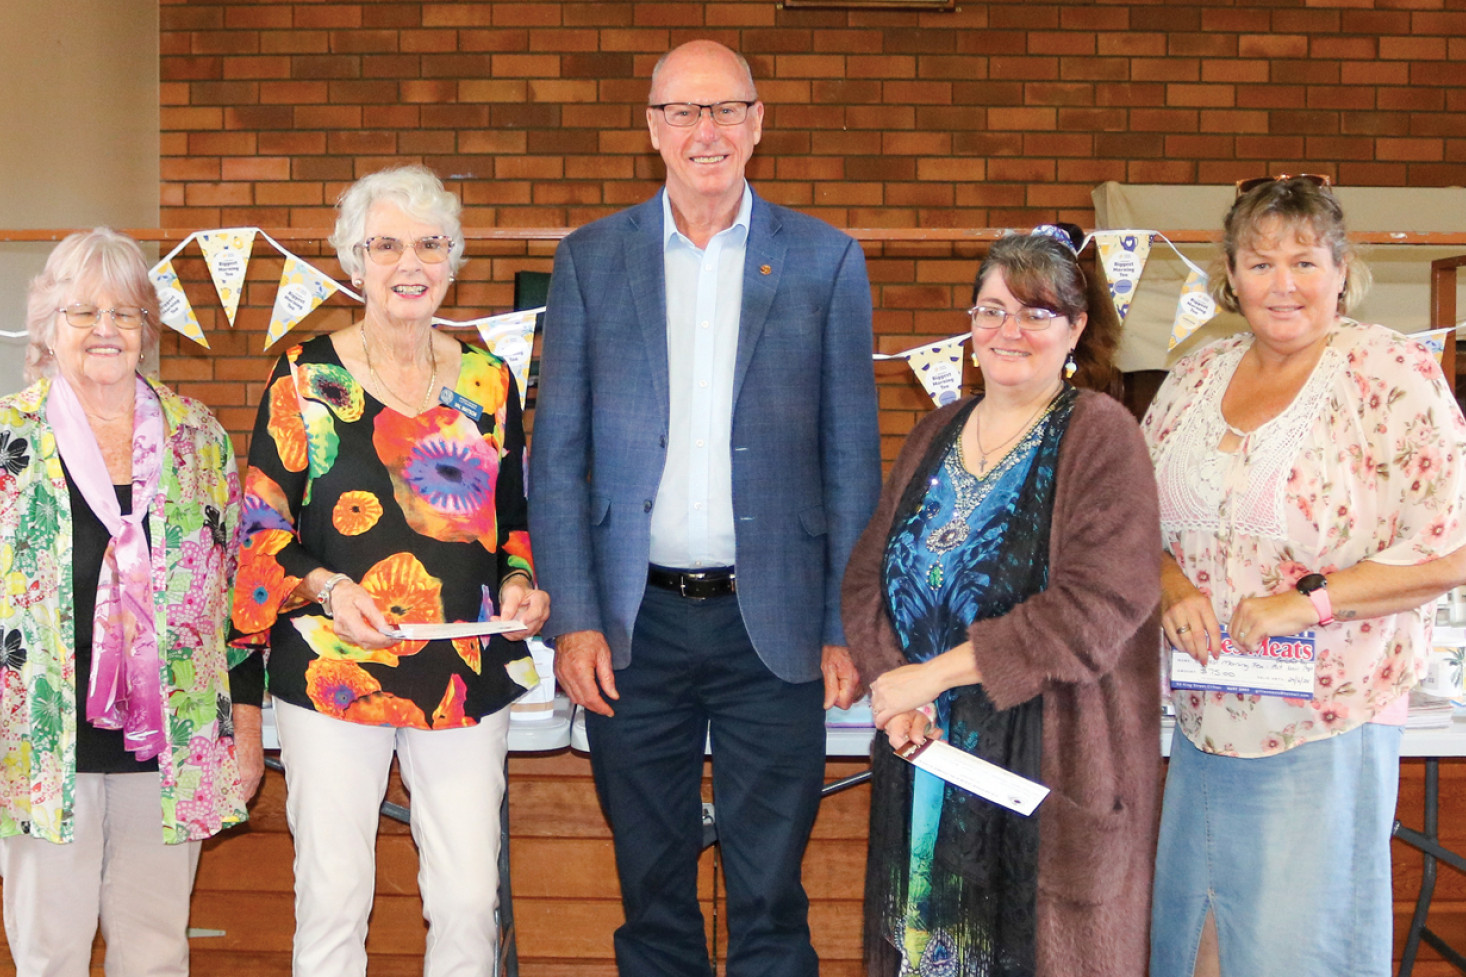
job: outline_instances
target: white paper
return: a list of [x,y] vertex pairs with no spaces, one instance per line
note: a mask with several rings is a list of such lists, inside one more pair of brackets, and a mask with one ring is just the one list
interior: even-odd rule
[[513,619],[497,621],[439,623],[400,623],[394,628],[387,629],[383,633],[389,637],[401,640],[437,640],[481,636],[521,630],[525,627],[524,622]]
[[956,748],[942,740],[928,740],[923,746],[907,751],[898,751],[898,755],[924,770],[952,784],[1025,816],[1029,816],[1049,792],[1049,788]]
[[1184,651],[1172,650],[1170,680],[1173,689],[1199,689],[1255,695],[1267,695],[1312,699],[1314,694],[1315,632],[1306,631],[1296,635],[1270,638],[1265,649],[1256,653],[1244,652],[1222,627],[1222,655],[1202,666]]

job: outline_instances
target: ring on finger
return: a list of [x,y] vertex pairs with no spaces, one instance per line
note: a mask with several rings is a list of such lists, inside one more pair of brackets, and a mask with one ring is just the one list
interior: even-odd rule
[[1177,627],[1175,630],[1178,635],[1184,634],[1192,630],[1191,625],[1188,624]]

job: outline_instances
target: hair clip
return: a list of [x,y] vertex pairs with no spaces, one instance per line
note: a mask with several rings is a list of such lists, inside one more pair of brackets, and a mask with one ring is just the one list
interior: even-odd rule
[[1049,237],[1058,241],[1070,252],[1077,256],[1078,251],[1069,233],[1062,228],[1052,224],[1043,224],[1033,228],[1030,234]]

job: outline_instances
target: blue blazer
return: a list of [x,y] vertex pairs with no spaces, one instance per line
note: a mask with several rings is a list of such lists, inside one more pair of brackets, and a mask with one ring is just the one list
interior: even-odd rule
[[[845,644],[840,617],[840,583],[850,551],[873,511],[881,476],[872,353],[872,303],[862,250],[851,237],[820,221],[754,197],[745,261],[742,306],[734,374],[731,448],[738,601],[748,633],[764,665],[786,682],[818,679],[822,644]],[[605,634],[616,669],[631,663],[631,634],[646,585],[652,509],[666,460],[669,418],[662,205],[660,196],[576,230],[557,248],[545,322],[531,456],[530,530],[539,584],[553,599],[546,635],[593,629]]]

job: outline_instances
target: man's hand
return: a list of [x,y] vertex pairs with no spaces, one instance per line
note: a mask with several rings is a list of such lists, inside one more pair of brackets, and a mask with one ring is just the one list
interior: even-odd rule
[[845,646],[825,645],[822,649],[821,669],[824,687],[824,699],[823,708],[827,710],[834,706],[847,710],[858,697],[860,692],[860,677]]
[[555,654],[554,671],[557,682],[573,702],[593,712],[606,716],[613,716],[614,712],[601,693],[612,699],[620,699],[616,690],[610,650],[602,633],[593,629],[566,633],[555,638]]

